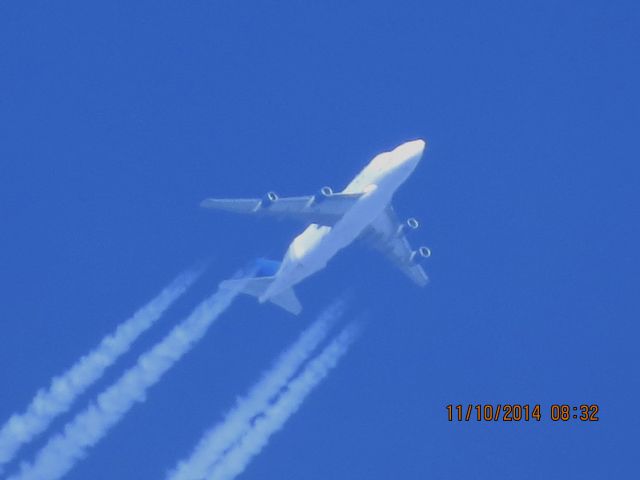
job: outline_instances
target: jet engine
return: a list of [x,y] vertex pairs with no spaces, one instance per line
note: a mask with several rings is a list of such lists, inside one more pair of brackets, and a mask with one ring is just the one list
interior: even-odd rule
[[416,250],[412,251],[409,258],[409,263],[412,264],[416,263],[416,262],[430,257],[432,252],[429,248],[425,246],[421,246]]
[[275,192],[271,191],[266,193],[263,197],[261,202],[261,206],[267,207],[274,203],[278,200],[278,196]]
[[331,187],[327,186],[323,186],[319,191],[319,193],[315,195],[313,199],[314,203],[319,203],[328,198],[332,196],[334,192],[333,191]]
[[419,226],[419,222],[416,218],[412,217],[408,219],[407,218],[406,224],[408,227],[414,230],[418,228]]
[[333,191],[331,187],[327,186],[323,186],[320,190],[321,195],[327,197],[333,195]]
[[400,224],[397,230],[396,234],[399,236],[405,232],[407,228],[411,229],[412,230],[416,230],[419,226],[419,222],[416,218],[412,217],[408,219],[404,222],[405,223]]

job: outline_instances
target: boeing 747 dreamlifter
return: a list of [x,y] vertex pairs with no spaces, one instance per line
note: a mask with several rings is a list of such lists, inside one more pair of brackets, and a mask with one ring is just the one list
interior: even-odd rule
[[406,228],[415,229],[419,226],[417,219],[411,218],[402,223],[398,220],[391,205],[394,193],[413,172],[422,157],[426,144],[422,139],[403,143],[391,151],[379,154],[340,192],[333,192],[330,187],[323,187],[317,195],[297,197],[280,198],[273,192],[268,192],[263,199],[207,199],[200,203],[202,207],[255,215],[296,219],[309,224],[301,234],[294,238],[281,262],[263,261],[262,267],[271,267],[272,275],[240,280],[229,280],[224,283],[242,282],[242,292],[257,297],[260,303],[269,301],[296,315],[303,309],[292,288],[304,279],[324,268],[329,260],[340,250],[359,238],[366,238],[419,286],[427,285],[428,278],[418,260],[432,255],[430,249],[424,246],[413,251],[405,235]]

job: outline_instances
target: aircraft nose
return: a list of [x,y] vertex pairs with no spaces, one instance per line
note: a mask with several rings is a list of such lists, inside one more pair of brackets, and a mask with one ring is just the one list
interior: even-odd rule
[[426,143],[423,139],[419,139],[407,143],[407,149],[411,156],[420,155],[423,153],[426,147]]
[[401,146],[403,151],[401,156],[403,159],[401,163],[407,165],[411,165],[415,168],[421,158],[426,147],[426,142],[421,139],[408,142]]

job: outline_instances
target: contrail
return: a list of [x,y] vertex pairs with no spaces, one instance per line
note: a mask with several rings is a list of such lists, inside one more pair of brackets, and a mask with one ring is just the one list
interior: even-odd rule
[[358,328],[352,324],[344,329],[320,354],[310,361],[303,371],[287,385],[285,392],[265,411],[263,415],[255,420],[251,429],[222,459],[219,463],[213,466],[206,478],[210,480],[230,480],[243,472],[250,462],[266,445],[272,435],[283,427],[288,418],[298,410],[309,393],[327,376],[331,369],[335,367],[340,359],[347,351],[357,334]]
[[0,474],[4,465],[12,459],[22,445],[29,442],[46,429],[54,418],[69,409],[76,398],[101,377],[107,368],[113,364],[121,355],[128,351],[135,340],[146,330],[151,327],[174,302],[181,295],[192,285],[201,272],[194,270],[179,276],[156,297],[127,320],[119,325],[115,331],[104,338],[96,348],[81,358],[69,369],[61,375],[53,378],[49,387],[38,391],[26,410],[22,413],[12,415],[0,430]]
[[293,345],[280,355],[276,362],[251,389],[244,399],[239,399],[235,406],[218,425],[206,432],[187,460],[180,461],[176,468],[166,477],[170,480],[190,480],[204,478],[212,465],[219,460],[229,448],[251,429],[251,422],[254,417],[267,409],[271,400],[276,396],[313,352],[326,336],[331,326],[342,314],[343,306],[342,302],[337,302],[324,311],[314,323],[304,331]]
[[228,307],[243,285],[239,284],[235,289],[220,289],[195,308],[193,312],[182,322],[176,326],[158,343],[148,351],[139,357],[137,363],[123,374],[116,382],[98,395],[97,399],[65,426],[62,432],[51,438],[37,454],[33,463],[21,465],[19,472],[9,480],[57,480],[70,471],[76,463],[86,455],[88,449],[93,446],[132,408],[134,404],[145,400],[147,390],[161,379],[170,368],[201,339],[212,324]]

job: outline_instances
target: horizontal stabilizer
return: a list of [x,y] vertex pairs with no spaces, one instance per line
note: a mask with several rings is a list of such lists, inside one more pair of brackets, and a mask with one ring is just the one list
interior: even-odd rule
[[295,294],[294,290],[291,288],[286,290],[278,295],[271,298],[270,301],[276,305],[297,316],[302,310],[302,306],[300,302]]
[[[270,284],[274,281],[275,277],[258,277],[249,279],[227,280],[221,283],[221,288],[235,288],[240,287],[240,292],[258,298],[266,291]],[[292,288],[291,288],[269,299],[269,301],[291,313],[297,316],[302,310],[302,306],[296,295]]]

